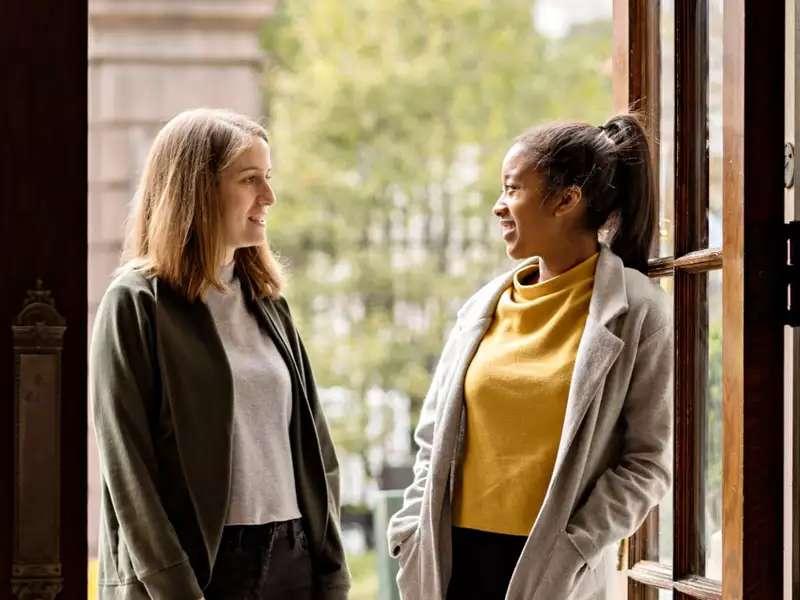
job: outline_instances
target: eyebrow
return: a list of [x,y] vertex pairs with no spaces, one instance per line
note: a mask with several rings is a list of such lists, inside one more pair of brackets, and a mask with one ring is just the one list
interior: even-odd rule
[[[240,170],[239,173],[243,173],[244,172],[253,170],[261,172],[263,170],[259,167],[253,166],[249,166],[251,167],[246,167]],[[270,167],[266,169],[266,173],[270,173],[272,169],[271,167]]]

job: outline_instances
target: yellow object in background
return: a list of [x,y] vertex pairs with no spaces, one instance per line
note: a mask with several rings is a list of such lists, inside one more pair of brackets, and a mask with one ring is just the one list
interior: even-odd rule
[[88,600],[97,600],[97,591],[98,569],[98,559],[90,559],[88,562]]

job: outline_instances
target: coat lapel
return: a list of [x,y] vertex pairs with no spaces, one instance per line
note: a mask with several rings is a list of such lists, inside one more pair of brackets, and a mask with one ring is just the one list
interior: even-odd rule
[[595,398],[610,369],[624,346],[624,342],[590,316],[587,320],[579,346],[568,395],[566,411],[552,478],[558,473],[589,406]]
[[155,278],[154,284],[157,306],[157,334],[158,354],[164,394],[169,403],[177,448],[189,490],[203,535],[210,566],[216,553],[227,510],[230,475],[231,440],[233,405],[233,382],[225,351],[208,308],[201,301],[189,302],[163,282]]
[[624,347],[624,342],[608,328],[610,322],[628,309],[623,262],[603,243],[595,272],[594,283],[587,319],[577,352],[571,380],[562,432],[551,481],[555,480],[586,413],[591,403],[596,397],[610,370]]
[[245,273],[236,271],[242,286],[243,294],[267,331],[292,374],[293,378],[305,395],[306,391],[305,382],[298,364],[298,359],[292,351],[292,345],[287,336],[285,329],[281,324],[281,320],[275,309],[274,303],[257,298],[253,295],[252,287]]

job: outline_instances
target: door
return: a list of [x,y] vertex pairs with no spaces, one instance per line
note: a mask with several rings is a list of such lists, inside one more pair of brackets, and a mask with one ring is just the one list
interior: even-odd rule
[[[86,600],[86,320],[87,254],[86,59],[87,11],[85,2],[32,2],[4,2],[0,11],[0,45],[4,55],[0,101],[0,360],[0,594],[1,600],[24,597]],[[45,310],[30,320],[17,320],[27,299],[49,307],[46,291],[65,323],[60,356],[32,345],[20,350],[20,321],[35,328]],[[37,279],[42,279],[40,294],[27,294],[37,289]],[[29,390],[17,402],[16,389]],[[15,450],[20,446],[26,449],[23,456]]]
[[615,0],[615,97],[619,110],[631,103],[645,112],[657,146],[656,159],[662,176],[660,201],[661,237],[650,264],[650,273],[674,296],[675,402],[674,477],[672,493],[628,542],[628,598],[716,598],[758,600],[779,598],[783,595],[784,333],[786,313],[783,151],[784,139],[784,3],[758,3],[758,8],[742,0],[634,0]]

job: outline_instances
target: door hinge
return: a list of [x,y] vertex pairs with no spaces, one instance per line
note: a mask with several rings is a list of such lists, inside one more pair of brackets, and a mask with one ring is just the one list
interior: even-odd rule
[[786,142],[784,149],[784,185],[787,190],[793,187],[795,178],[795,164],[794,145],[790,142]]
[[784,324],[794,327],[800,326],[800,221],[791,221],[784,224],[787,261],[784,270],[784,278],[786,289],[786,306]]

